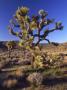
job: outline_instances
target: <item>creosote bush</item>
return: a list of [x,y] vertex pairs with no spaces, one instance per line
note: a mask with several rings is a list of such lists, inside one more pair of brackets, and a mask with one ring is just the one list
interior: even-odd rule
[[[24,54],[25,57],[25,50],[29,50],[30,53],[31,51],[31,55],[33,58],[31,61],[32,68],[33,67],[40,67],[44,66],[41,64],[43,64],[43,60],[42,56],[40,52],[40,47],[39,46],[40,42],[44,40],[48,42],[49,44],[51,43],[55,45],[57,44],[53,42],[48,41],[50,40],[46,38],[48,37],[47,36],[51,33],[55,31],[60,31],[64,28],[63,27],[61,22],[57,22],[53,19],[51,19],[47,18],[48,14],[45,10],[41,9],[43,10],[39,10],[37,15],[34,15],[30,16],[29,13],[29,8],[27,7],[21,7],[20,9],[19,7],[15,14],[12,20],[10,20],[10,26],[8,27],[9,31],[11,34],[16,36],[20,39],[19,41],[19,45],[23,48]],[[55,26],[53,28],[49,29],[50,28],[45,28],[45,29],[43,28],[49,25],[52,24]],[[37,43],[34,43],[36,37],[39,39],[35,42]],[[16,28],[20,30],[18,31],[16,31]],[[33,33],[36,32],[33,30],[36,30],[37,33]],[[39,49],[37,49],[35,48],[38,47]],[[37,52],[35,51],[37,50]],[[42,32],[44,33],[41,33]]]

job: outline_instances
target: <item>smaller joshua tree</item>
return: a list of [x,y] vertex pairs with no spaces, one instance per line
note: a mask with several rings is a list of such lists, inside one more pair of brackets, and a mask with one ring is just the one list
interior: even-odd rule
[[9,58],[11,54],[11,51],[16,45],[17,44],[13,41],[8,41],[6,44],[9,54]]
[[[11,34],[16,36],[19,37],[20,40],[19,45],[23,47],[25,49],[23,50],[28,49],[30,51],[32,51],[32,53],[31,53],[33,57],[33,60],[32,61],[38,60],[39,57],[41,59],[39,59],[41,62],[42,58],[40,52],[39,54],[37,53],[36,55],[35,51],[38,50],[36,48],[37,46],[40,50],[39,43],[44,40],[48,42],[50,44],[51,43],[47,37],[51,32],[57,31],[61,30],[60,31],[64,28],[63,27],[61,22],[55,22],[54,19],[48,19],[47,16],[48,15],[46,11],[42,10],[39,10],[37,17],[36,15],[29,16],[29,8],[25,7],[21,7],[20,9],[19,7],[15,14],[13,18],[10,22],[11,23],[9,27],[9,31]],[[50,29],[48,29],[43,28],[47,26],[51,24],[54,24],[54,28],[53,28],[49,30]],[[37,42],[35,43],[33,42],[36,37],[38,38]],[[14,28],[16,30],[17,27],[19,30],[19,31],[14,31]],[[38,31],[37,32],[37,33],[34,34],[34,30]],[[56,45],[56,43],[52,42],[52,44]],[[43,30],[43,34],[41,33]]]

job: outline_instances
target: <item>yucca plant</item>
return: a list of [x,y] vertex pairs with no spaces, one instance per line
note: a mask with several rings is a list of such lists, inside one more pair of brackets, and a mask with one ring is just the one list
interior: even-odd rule
[[[12,20],[10,20],[10,24],[11,24],[8,29],[9,29],[9,31],[11,34],[16,36],[19,37],[20,41],[19,39],[19,45],[23,47],[25,52],[26,49],[30,51],[33,58],[32,63],[31,61],[32,65],[34,61],[38,59],[37,58],[41,60],[42,60],[41,53],[39,57],[38,55],[39,54],[35,55],[35,49],[37,45],[40,49],[39,45],[40,43],[40,42],[44,40],[48,42],[50,45],[51,41],[50,43],[49,39],[47,39],[47,36],[52,32],[57,31],[55,30],[60,31],[64,28],[63,27],[61,22],[56,22],[54,21],[56,20],[47,18],[48,13],[44,10],[43,9],[38,11],[37,17],[36,15],[34,15],[30,16],[29,13],[29,8],[27,7],[21,7],[20,9],[19,7],[15,14]],[[54,24],[54,28],[50,29],[46,29],[48,28],[44,29],[44,27],[45,27],[51,24]],[[36,43],[33,42],[37,36],[38,40],[37,39]],[[37,32],[37,33],[34,34],[34,30],[38,31]],[[20,31],[16,31],[16,28],[20,29],[18,30]],[[52,44],[54,44],[55,46],[55,44],[53,41]],[[43,31],[43,34],[40,33]],[[41,62],[39,61],[38,61],[39,63]],[[40,52],[39,50],[38,53]]]

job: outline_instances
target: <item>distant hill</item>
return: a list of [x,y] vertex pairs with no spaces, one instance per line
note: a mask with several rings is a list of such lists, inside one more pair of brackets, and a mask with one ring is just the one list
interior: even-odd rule
[[1,49],[6,48],[6,44],[5,46],[6,42],[7,41],[0,41],[0,48],[3,48]]
[[[67,49],[67,42],[63,43],[60,43],[56,46],[55,46],[52,44],[46,44],[48,43],[44,44],[40,44],[40,46],[42,47],[42,51],[43,50],[51,52],[55,51],[53,52],[57,51],[56,52],[62,51],[66,51]],[[5,50],[6,49],[6,45],[7,41],[0,41],[0,50]],[[18,41],[16,41],[14,42],[18,43]]]

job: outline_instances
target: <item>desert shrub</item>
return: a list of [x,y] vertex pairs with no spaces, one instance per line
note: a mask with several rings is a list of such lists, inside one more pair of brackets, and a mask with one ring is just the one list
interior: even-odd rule
[[61,56],[58,54],[54,54],[50,56],[50,57],[52,61],[53,62],[51,62],[53,66],[60,66],[62,62],[62,56]]
[[36,86],[38,86],[42,84],[43,80],[43,75],[40,73],[35,72],[35,73],[30,74],[27,79],[30,83]]

